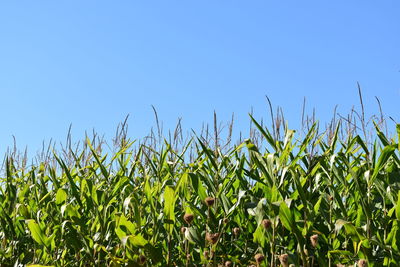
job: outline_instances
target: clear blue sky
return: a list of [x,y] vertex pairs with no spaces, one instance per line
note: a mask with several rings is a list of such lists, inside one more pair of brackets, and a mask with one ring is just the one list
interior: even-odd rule
[[373,114],[378,110],[374,96],[380,97],[385,113],[400,121],[398,105],[400,96],[400,1],[226,1],[92,1],[1,1],[0,6],[0,90],[1,94],[0,117],[0,152],[13,143],[11,135],[15,135],[19,148],[27,145],[31,152],[37,151],[42,141],[52,138],[63,141],[70,123],[74,137],[78,139],[84,136],[84,131],[94,128],[108,138],[112,137],[118,124],[128,113],[131,137],[144,136],[155,123],[151,105],[155,105],[166,128],[175,124],[178,117],[182,117],[184,129],[198,129],[204,121],[212,122],[212,114],[215,109],[222,120],[227,120],[234,111],[236,118],[236,130],[247,130],[249,122],[247,114],[253,106],[256,117],[268,117],[265,95],[269,96],[275,106],[282,106],[290,125],[296,128],[299,123],[303,97],[307,98],[307,109],[316,108],[318,118],[323,121],[331,117],[334,106],[339,105],[339,112],[346,113],[353,105],[358,106],[357,81],[362,85],[367,110]]

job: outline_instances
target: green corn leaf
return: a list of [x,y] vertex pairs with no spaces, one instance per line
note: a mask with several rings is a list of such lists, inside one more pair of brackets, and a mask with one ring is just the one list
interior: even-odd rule
[[395,211],[397,220],[400,220],[400,190],[398,193],[398,197]]
[[397,149],[400,151],[400,124],[396,124],[396,128],[398,140],[397,139],[398,143]]
[[43,233],[38,224],[32,219],[26,221],[32,237],[38,244],[43,246],[47,246],[47,238]]
[[[175,193],[173,188],[169,186],[166,186],[164,192],[164,210],[165,220],[166,220],[168,224],[173,223],[175,223],[175,211],[174,213],[175,207]],[[170,231],[171,233],[172,231],[173,227],[169,227]]]
[[72,193],[75,198],[81,207],[83,206],[83,205],[80,198],[79,189],[76,184],[71,174],[70,170],[66,165],[63,160],[54,155],[59,164],[60,164],[66,175],[69,183],[71,187]]
[[118,237],[122,240],[124,237],[135,233],[135,228],[134,224],[127,219],[123,214],[122,214],[117,217],[117,218],[115,231]]
[[63,204],[66,202],[67,198],[67,194],[65,190],[60,188],[59,190],[58,188],[56,195],[56,199],[55,203],[58,205]]
[[291,231],[292,231],[294,224],[294,220],[293,215],[288,207],[284,201],[282,201],[279,208],[279,216],[281,221],[285,228]]
[[269,129],[264,128],[255,120],[251,114],[248,115],[257,128],[261,133],[274,150],[277,150],[278,148],[276,143],[274,139],[268,130]]
[[145,247],[148,243],[148,241],[140,234],[136,235],[132,235],[129,237],[129,241],[132,246],[137,247],[141,247],[139,248]]
[[382,151],[380,155],[377,163],[374,168],[374,171],[371,178],[371,183],[369,184],[373,183],[374,180],[377,176],[379,172],[384,166],[387,162],[390,157],[391,156],[392,156],[395,150],[395,147],[391,145],[392,146],[386,146]]

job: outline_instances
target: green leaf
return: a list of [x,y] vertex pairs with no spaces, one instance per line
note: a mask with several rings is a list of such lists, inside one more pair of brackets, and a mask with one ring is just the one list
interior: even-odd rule
[[194,227],[187,227],[187,228],[184,235],[185,235],[185,238],[189,240],[189,241],[198,245],[200,245],[203,240],[202,240],[197,231]]
[[40,245],[46,246],[47,244],[47,238],[42,232],[38,224],[32,219],[28,220],[26,222],[30,231],[32,238]]
[[167,225],[168,230],[170,234],[172,233],[173,229],[173,225],[171,225],[171,223],[175,223],[175,211],[174,213],[175,207],[175,193],[173,188],[167,185],[164,191],[164,214],[165,218],[164,219]]
[[267,128],[263,128],[253,117],[250,113],[249,116],[256,127],[261,133],[267,141],[271,146],[273,148],[276,150],[277,150],[277,146],[275,141],[273,137],[270,132],[269,132]]
[[133,235],[129,236],[129,240],[130,244],[131,244],[135,247],[143,247],[147,245],[148,243],[148,241],[140,234],[136,235]]
[[321,196],[318,200],[314,206],[314,209],[313,207],[315,214],[319,214],[319,211],[320,207],[323,197]]
[[60,188],[59,190],[58,188],[56,195],[56,199],[55,203],[58,205],[63,204],[66,202],[67,198],[67,194],[65,190]]
[[172,221],[175,222],[175,215],[174,211],[175,207],[175,193],[173,188],[169,186],[168,185],[165,189],[164,194],[164,212],[165,216],[167,219]]
[[285,228],[291,231],[294,224],[294,219],[292,214],[285,202],[281,202],[279,210],[279,216]]
[[214,158],[214,157],[210,151],[209,148],[207,148],[205,144],[198,138],[197,137],[198,142],[201,146],[203,150],[201,151],[204,152],[207,156],[207,158],[211,163],[215,170],[216,171],[218,170],[218,166]]
[[207,196],[206,190],[198,176],[194,173],[189,173],[190,179],[191,177],[192,185],[194,190],[199,196],[202,201],[204,201],[204,200]]
[[75,198],[81,207],[83,207],[83,205],[80,198],[80,194],[78,192],[79,190],[72,176],[69,168],[68,168],[63,160],[54,155],[55,158],[61,166],[66,175],[68,180],[71,187],[72,193]]
[[363,239],[361,235],[358,231],[356,227],[350,222],[340,219],[338,219],[335,224],[335,231],[338,233],[341,229],[344,226],[346,234],[351,237],[353,241],[358,242],[362,239]]
[[99,166],[102,173],[105,179],[109,177],[109,174],[106,168],[103,164],[103,162],[105,159],[105,157],[101,159],[100,159],[95,150],[91,144],[89,137],[88,139],[87,137],[86,141],[98,165]]
[[256,230],[253,234],[253,242],[257,243],[258,244],[262,247],[266,247],[265,246],[266,241],[265,234],[262,227],[259,225]]
[[385,146],[380,155],[377,163],[375,166],[373,174],[371,178],[371,183],[370,183],[371,185],[374,179],[375,179],[379,172],[384,166],[390,157],[394,153],[395,149],[395,147],[393,146]]
[[350,257],[354,255],[349,251],[341,250],[330,250],[332,251],[328,251],[328,255],[334,254],[338,254],[344,256]]
[[134,224],[127,219],[122,213],[121,215],[117,217],[117,226],[115,229],[115,231],[118,237],[122,240],[124,237],[135,233],[135,228]]
[[395,211],[397,220],[400,220],[400,190],[398,193],[398,198],[396,206],[396,210]]
[[400,149],[400,124],[396,124],[396,129],[398,137],[398,147],[397,147],[399,151]]

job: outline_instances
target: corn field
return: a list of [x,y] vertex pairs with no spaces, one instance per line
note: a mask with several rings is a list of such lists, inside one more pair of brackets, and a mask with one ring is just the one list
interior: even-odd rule
[[390,137],[375,124],[371,138],[353,131],[343,135],[344,123],[338,122],[330,132],[319,133],[317,124],[313,123],[302,136],[286,126],[271,131],[250,116],[256,134],[237,143],[222,147],[217,136],[208,138],[194,134],[179,146],[163,138],[155,145],[147,142],[137,143],[129,140],[125,135],[120,139],[116,151],[106,152],[90,138],[86,139],[81,149],[67,148],[59,152],[49,150],[49,155],[28,166],[9,153],[6,157],[0,182],[0,266],[256,266],[304,266],[400,266],[400,159],[399,126],[396,136]]

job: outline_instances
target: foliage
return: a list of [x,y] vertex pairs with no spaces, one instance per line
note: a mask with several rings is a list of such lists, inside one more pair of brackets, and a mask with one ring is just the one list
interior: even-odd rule
[[179,150],[166,140],[158,149],[144,144],[137,146],[125,139],[119,146],[119,150],[109,155],[99,152],[87,139],[88,153],[68,150],[68,158],[59,153],[54,153],[54,161],[42,161],[28,169],[18,167],[14,158],[7,158],[0,191],[0,262],[5,266],[24,264],[32,266],[214,266],[220,264],[227,266],[289,266],[320,266],[353,265],[362,259],[367,260],[369,266],[395,266],[400,260],[400,181],[399,140],[389,139],[376,127],[377,138],[370,147],[360,135],[350,135],[340,139],[339,124],[328,140],[319,135],[314,124],[303,138],[298,140],[295,132],[286,128],[281,138],[250,118],[268,144],[256,145],[251,138],[223,150],[217,145],[213,147],[203,139],[195,137]]

